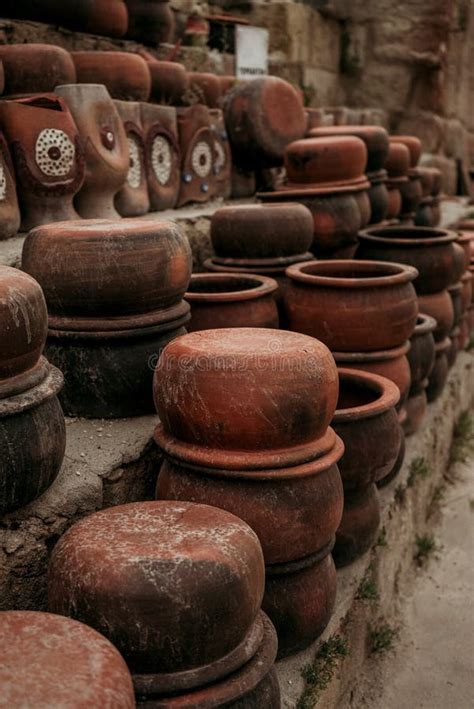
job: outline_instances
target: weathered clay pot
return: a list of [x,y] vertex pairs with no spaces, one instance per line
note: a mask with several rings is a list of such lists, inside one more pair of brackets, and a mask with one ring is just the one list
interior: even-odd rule
[[18,203],[14,170],[10,154],[4,137],[0,132],[0,241],[10,238],[16,235],[20,225],[20,213]]
[[388,133],[383,127],[375,125],[349,125],[345,126],[325,126],[312,129],[309,134],[312,137],[340,136],[349,135],[355,136],[362,140],[366,146],[368,156],[367,161],[366,172],[375,172],[380,170],[385,167],[385,163],[389,152],[389,144]]
[[97,84],[71,84],[56,87],[55,92],[65,100],[71,112],[84,147],[85,157],[85,181],[75,200],[76,208],[82,218],[115,218],[119,216],[114,206],[115,195],[126,183],[129,167],[129,153],[126,133],[117,110],[105,87]]
[[191,320],[187,328],[189,332],[216,328],[243,327],[278,328],[279,321],[277,308],[273,293],[279,288],[277,282],[267,277],[249,274],[214,274],[196,274],[192,276],[185,297],[191,308]]
[[436,343],[439,343],[448,337],[454,325],[454,310],[452,300],[447,290],[443,290],[438,293],[427,295],[421,295],[418,297],[419,311],[430,316],[436,320],[437,325],[433,333],[434,338]]
[[436,321],[430,316],[420,313],[414,330],[410,338],[410,348],[407,355],[410,367],[411,377],[411,386],[412,390],[417,391],[422,382],[429,376],[434,365],[435,355],[435,344],[433,334],[436,327]]
[[4,94],[9,96],[50,92],[59,84],[76,82],[76,71],[70,54],[63,48],[49,44],[27,44],[1,44],[0,49],[0,59],[3,64],[5,77]]
[[435,362],[429,377],[428,385],[426,389],[427,398],[430,403],[436,400],[441,394],[445,385],[449,371],[448,354],[451,344],[450,337],[446,337],[442,340],[435,343]]
[[264,259],[291,256],[307,252],[313,240],[313,223],[311,214],[308,209],[297,203],[273,203],[222,207],[211,216],[211,237],[213,248],[218,256],[236,259]]
[[400,143],[404,145],[408,148],[410,159],[410,167],[414,169],[417,165],[421,155],[421,151],[422,147],[420,139],[415,136],[399,135],[388,136],[390,143]]
[[284,163],[288,179],[288,186],[293,188],[324,187],[330,188],[337,187],[342,184],[359,183],[363,178],[367,163],[367,150],[363,141],[353,136],[310,138],[290,143],[285,150]]
[[112,98],[127,101],[148,101],[151,91],[151,78],[147,63],[142,57],[135,53],[114,51],[96,51],[76,51],[71,54],[76,69],[77,83],[84,84],[103,84]]
[[410,336],[415,325],[418,311],[416,295],[412,282],[417,277],[417,271],[413,267],[376,261],[323,261],[292,265],[287,270],[287,276],[292,280],[285,296],[285,303],[290,329],[310,335],[324,342],[331,350],[341,352],[366,352],[393,348],[403,344]]
[[152,212],[175,208],[180,188],[180,151],[178,143],[177,122],[176,109],[168,106],[158,106],[150,104],[142,103],[140,110],[141,122],[145,144],[145,159],[147,174],[149,199]]
[[216,176],[213,168],[215,159],[214,146],[214,140],[211,128],[211,116],[208,108],[199,104],[178,110],[178,131],[181,156],[181,181],[177,206],[182,206],[189,202],[205,202],[216,194]]
[[32,706],[66,706],[77,709],[87,701],[91,706],[112,707],[119,709],[133,709],[135,705],[132,680],[124,660],[110,642],[94,630],[76,621],[49,613],[30,611],[1,611],[0,616],[0,644],[2,648],[2,663],[0,667],[0,682],[2,689],[2,702],[9,707]]
[[151,95],[152,100],[157,103],[175,105],[181,105],[184,97],[189,88],[189,78],[184,65],[176,62],[157,60],[149,54],[143,57],[147,60],[152,82]]
[[188,72],[189,90],[196,96],[197,102],[205,105],[211,108],[218,108],[222,100],[222,95],[221,84],[218,77],[215,74],[203,72]]
[[115,205],[121,216],[139,216],[148,212],[150,207],[145,159],[145,144],[143,130],[141,124],[140,106],[139,102],[123,101],[115,101],[115,105],[124,125],[127,137],[129,152],[129,168],[125,184],[115,197]]
[[454,244],[457,237],[456,233],[441,229],[435,229],[416,227],[393,226],[389,227],[375,228],[364,230],[359,235],[360,244],[356,255],[362,259],[381,260],[411,265],[418,270],[418,276],[414,284],[418,294],[430,294],[437,293],[445,288],[456,279],[456,258]]
[[410,160],[411,158],[409,148],[404,144],[390,139],[389,144],[389,149],[385,164],[384,166],[387,171],[389,178],[406,178],[410,167]]
[[385,220],[388,214],[389,208],[389,194],[386,184],[387,174],[385,170],[379,170],[378,172],[368,173],[367,176],[370,182],[370,187],[368,191],[368,195],[370,203],[371,212],[370,223],[379,223]]
[[127,34],[128,37],[142,43],[154,45],[172,41],[175,25],[174,14],[167,1],[155,0],[125,0],[128,10],[129,20]]
[[73,206],[73,198],[84,182],[84,156],[77,129],[73,119],[64,100],[52,94],[47,94],[0,103],[0,123],[10,148],[15,168],[22,219],[21,230],[26,232],[37,225],[78,218]]
[[306,120],[301,97],[293,86],[280,78],[267,76],[263,78],[239,84],[227,94],[224,100],[224,109],[226,125],[233,151],[233,160],[241,169],[252,170],[282,165],[285,147],[293,141],[303,137],[306,129]]
[[321,635],[330,620],[336,599],[336,571],[330,551],[332,546],[332,541],[330,545],[317,554],[285,564],[275,564],[266,567],[265,593],[262,606],[271,619],[277,631],[278,639],[278,657],[284,657],[305,648]]
[[344,510],[342,519],[336,535],[336,541],[333,551],[334,562],[338,568],[348,565],[368,551],[376,540],[380,522],[380,509],[377,488],[374,483],[367,487],[344,493]]

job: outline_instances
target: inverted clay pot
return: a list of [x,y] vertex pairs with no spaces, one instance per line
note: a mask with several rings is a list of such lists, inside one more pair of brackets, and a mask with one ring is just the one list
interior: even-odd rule
[[56,86],[55,92],[65,100],[71,112],[84,147],[85,161],[85,180],[82,188],[76,196],[75,207],[82,218],[115,218],[119,216],[114,205],[115,196],[126,182],[129,169],[129,154],[127,136],[118,112],[105,87],[96,83]]
[[409,152],[410,160],[410,167],[414,169],[417,165],[421,155],[422,145],[420,139],[415,136],[401,135],[393,135],[389,137],[390,143],[400,143],[406,146]]
[[18,231],[20,224],[20,215],[16,187],[16,181],[11,157],[4,136],[0,132],[0,241],[13,237]]
[[158,60],[151,55],[145,53],[144,57],[147,61],[151,77],[151,98],[154,102],[176,106],[182,105],[185,96],[189,89],[189,77],[184,66],[180,63],[168,61]]
[[148,101],[151,91],[151,78],[147,63],[140,55],[129,52],[105,51],[76,51],[71,54],[76,69],[77,83],[82,84],[103,84],[112,98],[125,101]]
[[0,123],[9,146],[15,169],[22,218],[21,231],[27,231],[41,224],[76,219],[78,216],[73,207],[73,198],[84,182],[84,157],[79,135],[72,116],[65,101],[51,93],[13,101],[3,102],[0,106]]
[[375,172],[380,170],[385,167],[385,162],[388,156],[389,150],[389,141],[387,132],[382,126],[372,125],[348,125],[346,126],[323,126],[311,130],[309,134],[312,137],[342,136],[347,135],[355,136],[362,140],[366,146],[368,156],[367,160],[366,173]]
[[53,614],[33,611],[1,611],[0,616],[0,643],[2,647],[2,664],[0,668],[0,683],[2,687],[2,702],[7,706],[66,706],[77,709],[87,703],[92,706],[113,707],[120,709],[133,709],[135,705],[132,680],[124,660],[110,642],[94,630],[76,621]]
[[367,352],[393,348],[403,344],[410,337],[416,322],[418,308],[415,290],[412,284],[418,273],[413,267],[376,261],[341,261],[314,262],[292,265],[287,270],[287,276],[292,280],[285,296],[285,303],[290,330],[301,332],[321,340],[334,352]]
[[191,320],[187,327],[188,332],[215,328],[244,327],[278,328],[279,321],[277,306],[273,295],[279,286],[273,279],[261,276],[249,274],[214,274],[196,274],[192,276],[186,293],[184,297],[191,307]]
[[141,125],[143,130],[145,149],[145,158],[150,206],[151,211],[158,211],[175,208],[177,202],[180,188],[180,161],[181,157],[178,141],[177,120],[176,109],[169,106],[160,106],[142,102],[140,109]]
[[336,188],[342,183],[360,182],[366,169],[367,161],[367,150],[363,141],[356,137],[348,136],[312,138],[292,142],[286,148],[284,162],[288,179],[288,186],[295,188],[298,184],[300,188],[316,186],[331,188]]
[[211,120],[211,130],[213,137],[213,171],[215,175],[216,186],[215,195],[226,199],[231,196],[232,188],[232,156],[231,149],[226,129],[222,109],[209,109]]
[[175,27],[174,13],[166,1],[158,0],[125,0],[127,6],[129,19],[127,33],[127,37],[142,43],[154,45],[172,41]]
[[366,488],[345,493],[343,518],[336,534],[336,541],[333,551],[334,562],[337,568],[348,565],[370,550],[376,540],[380,522],[380,509],[377,488],[374,483]]
[[426,389],[427,398],[430,403],[436,400],[443,392],[449,371],[448,354],[451,344],[450,337],[446,337],[442,340],[435,343],[435,362],[429,377],[428,385]]
[[433,334],[436,343],[440,343],[448,337],[454,326],[454,309],[452,300],[447,290],[443,290],[438,293],[427,295],[420,295],[418,299],[420,312],[428,315],[435,319],[437,324]]
[[59,84],[76,82],[76,71],[70,53],[60,47],[49,44],[27,44],[4,44],[0,46],[0,59],[3,64],[5,79],[4,94],[9,96],[50,92]]
[[208,108],[199,104],[186,108],[178,109],[177,115],[178,121],[178,131],[181,159],[181,180],[177,205],[178,207],[190,202],[205,202],[215,196],[217,187],[214,166],[215,157],[211,115]]
[[407,178],[410,167],[410,162],[411,158],[409,148],[404,144],[390,139],[388,154],[385,163],[385,168],[390,179]]
[[215,74],[203,72],[188,72],[189,89],[194,95],[197,102],[205,105],[211,108],[217,108],[221,105],[222,97],[221,83]]
[[115,105],[125,128],[129,151],[129,168],[125,184],[115,197],[115,206],[121,216],[141,216],[149,211],[150,206],[145,158],[145,146],[144,135],[141,123],[140,106],[139,102],[123,101],[115,101]]

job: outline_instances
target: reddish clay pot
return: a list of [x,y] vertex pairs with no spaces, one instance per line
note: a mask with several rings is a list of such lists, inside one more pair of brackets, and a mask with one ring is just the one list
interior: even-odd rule
[[412,390],[417,391],[422,382],[429,376],[434,365],[435,355],[435,344],[433,334],[436,327],[436,322],[432,317],[420,313],[417,319],[416,325],[410,340],[410,348],[407,355],[410,367],[412,387]]
[[406,451],[406,442],[404,432],[404,428],[407,418],[407,413],[405,407],[398,412],[399,423],[401,434],[401,444],[399,454],[396,462],[391,472],[385,477],[380,480],[378,480],[376,484],[378,489],[385,487],[397,477],[403,465]]
[[456,274],[456,257],[454,245],[456,234],[447,230],[416,227],[393,226],[389,227],[375,228],[364,230],[359,235],[360,243],[357,254],[362,259],[381,260],[411,265],[418,270],[418,276],[414,284],[418,294],[430,294],[437,293],[445,288],[455,280]]
[[127,6],[129,18],[127,37],[142,43],[154,45],[173,41],[175,26],[174,14],[167,1],[153,0],[125,0]]
[[191,308],[191,320],[187,328],[188,332],[217,328],[240,327],[278,328],[279,320],[274,294],[279,285],[272,279],[261,276],[249,274],[214,274],[196,274],[192,276],[185,297]]
[[403,221],[411,221],[415,215],[422,198],[422,192],[421,181],[416,168],[408,170],[408,181],[400,182],[399,187],[402,199],[402,206],[400,218]]
[[420,181],[422,189],[422,195],[424,199],[431,196],[433,192],[435,185],[434,183],[435,179],[435,175],[430,167],[421,166],[417,168],[417,170],[420,177]]
[[307,252],[313,240],[313,223],[311,214],[308,209],[298,203],[273,203],[222,207],[211,216],[211,237],[213,248],[218,256],[236,259],[265,259],[291,256]]
[[182,105],[185,96],[189,89],[189,78],[184,65],[176,62],[157,60],[150,55],[143,56],[147,61],[152,83],[151,92],[151,97],[154,102],[163,104],[178,105]]
[[349,492],[344,494],[344,510],[341,523],[336,534],[336,541],[333,551],[334,562],[338,568],[348,565],[367,552],[375,544],[380,523],[380,509],[377,488],[374,483],[367,487]]
[[232,158],[231,149],[227,134],[222,109],[210,109],[211,123],[211,128],[214,140],[213,145],[213,171],[215,175],[216,185],[216,196],[227,199],[231,196],[232,188]]
[[118,112],[105,87],[96,83],[57,86],[55,92],[63,98],[70,110],[84,146],[85,158],[85,178],[83,186],[75,200],[75,207],[82,218],[115,218],[119,216],[114,206],[114,197],[126,183],[129,167],[129,154],[127,136]]
[[458,234],[457,243],[463,248],[465,255],[465,260],[466,268],[468,268],[471,260],[474,258],[474,233],[467,231],[465,232],[461,232]]
[[306,119],[301,98],[296,89],[280,78],[269,76],[240,84],[227,94],[224,101],[224,109],[226,125],[233,150],[233,159],[237,166],[246,170],[252,170],[282,165],[286,146],[293,141],[303,137],[306,129]]
[[59,84],[76,83],[76,71],[70,54],[63,48],[48,44],[2,44],[0,48],[0,59],[3,64],[5,79],[4,94],[9,96],[50,92]]
[[0,241],[10,238],[16,235],[20,225],[20,213],[18,203],[14,170],[10,154],[4,137],[0,132]]
[[370,187],[368,191],[368,196],[370,203],[371,216],[369,222],[373,224],[383,222],[387,217],[389,209],[389,194],[386,184],[387,174],[385,170],[379,170],[378,172],[370,173],[367,176],[370,182]]
[[182,206],[189,202],[205,202],[216,194],[216,177],[214,169],[214,162],[215,158],[213,134],[211,128],[211,115],[205,106],[197,104],[188,108],[178,109],[178,130],[181,155],[181,180],[177,207]]
[[202,72],[188,72],[189,89],[197,100],[197,103],[203,104],[211,108],[217,108],[221,105],[222,99],[222,95],[221,84],[218,77],[215,74]]
[[291,280],[291,285],[284,298],[290,329],[310,335],[324,342],[331,350],[341,352],[366,352],[393,348],[403,344],[413,331],[418,311],[416,294],[411,282],[417,277],[417,270],[409,266],[372,261],[324,261],[292,265],[287,270],[287,275]]
[[76,621],[52,614],[32,611],[3,611],[0,615],[0,643],[2,647],[2,664],[0,668],[0,683],[2,687],[2,702],[7,706],[66,706],[77,709],[87,702],[92,706],[111,707],[118,709],[133,709],[135,705],[132,680],[124,660],[110,642],[94,630]]
[[285,151],[284,162],[288,179],[288,186],[294,188],[322,187],[336,188],[342,184],[348,185],[365,181],[363,177],[367,163],[367,150],[363,141],[353,136],[310,138],[293,142],[288,145]]
[[350,125],[346,126],[325,126],[316,128],[310,131],[309,136],[314,137],[343,136],[347,135],[356,136],[364,142],[367,150],[367,161],[366,172],[375,172],[380,170],[385,167],[385,163],[389,152],[389,144],[388,133],[383,127],[375,125]]
[[453,304],[454,317],[453,320],[453,328],[457,327],[463,313],[462,294],[463,287],[461,282],[457,282],[450,286],[447,289]]
[[454,325],[454,310],[452,300],[447,290],[441,292],[429,295],[420,295],[418,298],[419,308],[420,312],[427,314],[436,320],[437,325],[433,333],[434,338],[436,343],[439,343],[448,337]]
[[390,179],[399,178],[406,178],[407,175],[410,168],[410,160],[411,158],[409,148],[403,143],[394,141],[390,137],[388,155],[385,164],[385,168]]
[[84,157],[77,130],[73,119],[64,100],[51,94],[4,102],[0,105],[0,123],[7,139],[15,167],[22,216],[21,231],[27,231],[41,224],[78,218],[73,206],[73,198],[80,188],[84,180]]
[[137,54],[129,52],[107,51],[77,51],[71,53],[76,70],[77,83],[84,84],[103,84],[112,98],[125,101],[148,101],[151,91],[151,78],[147,63],[142,57]]
[[371,197],[369,196],[370,188],[368,191],[356,191],[354,194],[354,198],[355,198],[359,208],[361,217],[361,228],[363,228],[371,221],[372,215]]
[[402,201],[401,195],[398,183],[393,180],[388,179],[386,183],[387,190],[388,194],[388,205],[387,209],[386,218],[388,220],[396,219],[400,213],[401,209]]
[[278,639],[278,657],[281,658],[294,653],[307,647],[319,637],[326,627],[332,615],[336,597],[336,571],[330,551],[332,543],[320,552],[307,558],[284,564],[275,564],[266,567],[265,593],[262,606],[271,619],[277,631]]
[[[133,675],[136,693],[163,695],[186,692],[218,680],[239,669],[256,654],[264,638],[264,622],[260,610],[265,581],[262,551],[255,533],[241,520],[222,510],[186,502],[167,501],[134,503],[113,507],[91,515],[77,523],[60,539],[53,552],[48,573],[48,603],[51,610],[86,622],[109,638],[123,655]],[[173,643],[163,642],[163,637],[173,638]]]
[[428,384],[428,380],[425,380],[420,386],[419,390],[415,391],[408,399],[405,406],[407,417],[403,425],[403,431],[405,436],[410,436],[417,432],[421,427],[427,411],[428,402],[426,392],[426,388]]
[[429,378],[428,385],[426,391],[427,398],[430,403],[436,400],[441,394],[443,392],[449,371],[448,354],[451,344],[450,338],[447,337],[441,341],[435,343],[435,362]]
[[180,162],[181,158],[178,140],[176,109],[168,106],[157,106],[150,104],[142,103],[140,109],[141,122],[145,144],[145,157],[150,205],[152,211],[158,211],[175,208],[180,188]]
[[139,216],[148,212],[150,207],[145,160],[145,144],[143,130],[141,125],[140,104],[136,102],[126,101],[114,101],[115,105],[124,125],[127,137],[129,152],[129,168],[125,184],[115,197],[115,206],[121,216]]
[[415,136],[399,135],[388,136],[390,143],[400,143],[404,145],[408,148],[410,160],[410,167],[414,169],[417,165],[421,154],[422,147],[420,139]]
[[465,271],[468,267],[469,263],[466,258],[465,250],[459,243],[455,242],[453,246],[455,262],[455,266],[453,271],[453,275],[451,283],[454,283],[460,280]]
[[2,13],[6,16],[31,20],[67,27],[82,32],[86,32],[113,37],[120,37],[125,34],[128,24],[128,15],[126,6],[122,0],[82,0],[81,2],[65,3],[60,0],[43,0],[39,3],[28,0],[3,0],[2,7]]

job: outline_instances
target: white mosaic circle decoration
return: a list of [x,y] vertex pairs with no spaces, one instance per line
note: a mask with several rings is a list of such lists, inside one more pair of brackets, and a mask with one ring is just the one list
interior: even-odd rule
[[2,165],[0,165],[0,200],[4,200],[6,198],[7,186],[6,176],[5,171]]
[[203,141],[198,142],[193,150],[191,160],[193,169],[198,176],[204,178],[208,176],[211,170],[212,164],[212,158],[211,149],[208,143]]
[[127,176],[127,182],[130,187],[135,189],[140,187],[142,177],[141,154],[140,147],[136,139],[132,136],[128,136],[128,143],[130,164]]
[[167,184],[171,176],[172,166],[172,151],[171,146],[168,140],[162,136],[156,136],[153,142],[151,154],[152,167],[159,183],[163,186]]
[[37,139],[35,149],[35,157],[37,165],[45,175],[57,177],[63,177],[69,174],[74,165],[75,157],[75,147],[65,132],[55,129],[42,129]]

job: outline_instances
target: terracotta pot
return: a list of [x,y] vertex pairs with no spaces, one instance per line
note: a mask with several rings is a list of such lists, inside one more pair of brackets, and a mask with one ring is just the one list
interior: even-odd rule
[[419,205],[415,214],[414,221],[415,226],[420,227],[435,227],[435,215],[432,209],[432,198],[428,197],[421,200]]
[[455,266],[454,266],[452,279],[451,284],[459,281],[469,265],[469,262],[466,258],[466,254],[464,249],[459,243],[455,242],[453,245]]
[[[265,581],[262,551],[255,533],[242,521],[224,511],[188,502],[134,502],[97,512],[75,524],[55,546],[48,572],[48,603],[51,610],[86,622],[109,638],[123,655],[134,676],[135,692],[162,695],[183,692],[214,682],[239,669],[255,655],[263,640],[264,624],[260,609]],[[163,637],[173,638],[173,643],[163,642]]]
[[90,84],[56,86],[55,92],[64,99],[71,112],[84,147],[85,155],[85,181],[75,200],[76,208],[82,218],[115,218],[119,216],[114,206],[114,198],[126,182],[129,166],[129,154],[126,133],[117,110],[105,87],[101,85]]
[[115,197],[115,205],[118,212],[123,216],[139,216],[148,212],[150,207],[145,160],[145,144],[143,130],[141,125],[140,104],[136,102],[126,101],[115,101],[115,105],[124,125],[127,137],[129,152],[129,168],[125,184]]
[[301,97],[293,86],[280,78],[269,76],[236,85],[234,89],[227,94],[224,101],[225,120],[233,151],[234,162],[242,169],[252,170],[282,165],[286,146],[293,141],[303,137],[306,129],[306,120]]
[[378,489],[385,487],[393,481],[398,475],[403,465],[406,451],[406,442],[404,432],[404,428],[407,418],[407,413],[405,407],[398,412],[399,423],[401,434],[401,444],[397,460],[391,472],[385,477],[377,481],[376,485]]
[[288,186],[293,188],[324,187],[330,188],[353,183],[358,184],[363,178],[367,163],[367,150],[363,141],[353,136],[310,138],[290,143],[285,150],[284,163],[288,179]]
[[370,203],[371,212],[370,223],[379,223],[384,221],[388,215],[389,207],[389,195],[386,184],[387,174],[385,170],[381,170],[375,173],[369,173],[368,178],[371,185],[368,191],[368,196]]
[[411,158],[409,148],[403,143],[394,141],[390,137],[388,155],[385,164],[385,168],[387,171],[389,178],[401,178],[407,176],[410,166],[410,160]]
[[140,55],[130,52],[108,51],[96,51],[76,51],[71,54],[76,69],[77,83],[84,84],[103,84],[112,98],[125,101],[148,101],[151,91],[151,78],[147,63]]
[[472,284],[473,276],[471,272],[468,270],[463,273],[461,278],[462,290],[461,297],[463,314],[467,311],[472,301],[473,295],[473,288]]
[[437,293],[445,288],[455,280],[456,272],[456,260],[455,249],[453,244],[456,239],[456,234],[447,230],[416,227],[393,226],[363,230],[359,235],[360,243],[357,254],[362,259],[374,259],[407,264],[414,267],[418,270],[418,276],[414,284],[418,294],[432,294]]
[[454,310],[451,298],[447,290],[441,292],[429,295],[422,295],[418,297],[419,308],[420,312],[427,314],[436,320],[437,325],[433,333],[434,338],[436,343],[440,343],[448,337],[454,325]]
[[303,649],[315,641],[325,629],[332,615],[336,597],[336,571],[330,551],[332,544],[319,553],[306,558],[285,564],[276,564],[266,567],[265,593],[262,606],[271,619],[277,631],[278,639],[278,657],[281,658]]
[[222,101],[222,95],[221,84],[218,77],[215,74],[203,72],[188,72],[189,89],[197,99],[198,103],[203,104],[211,108],[218,108]]
[[408,148],[410,159],[410,167],[413,168],[417,166],[419,159],[421,155],[422,145],[420,139],[415,136],[399,135],[388,136],[390,143],[400,143],[404,145]]
[[5,78],[4,95],[33,94],[53,91],[58,84],[71,83],[76,82],[76,71],[70,54],[63,48],[49,44],[1,44],[0,49],[0,59],[3,64]]
[[196,274],[192,276],[185,298],[191,307],[191,321],[187,327],[188,331],[206,330],[214,328],[243,327],[278,328],[279,320],[274,294],[279,285],[272,279],[261,276],[248,274],[214,274]]
[[178,143],[177,120],[176,109],[168,106],[157,106],[150,104],[142,103],[140,109],[141,123],[143,131],[145,144],[145,156],[150,204],[152,212],[175,208],[180,188],[180,149]]
[[152,0],[125,0],[127,6],[129,18],[127,37],[142,43],[154,45],[173,41],[173,37],[175,28],[175,18],[174,13],[167,2]]
[[431,372],[434,365],[435,353],[435,344],[433,335],[437,323],[432,317],[420,313],[417,319],[416,325],[410,340],[410,348],[407,355],[410,367],[411,377],[411,387],[413,391],[417,391],[422,382],[424,382]]
[[458,282],[448,287],[448,292],[452,301],[454,314],[453,323],[454,328],[458,326],[461,317],[463,313],[462,295],[463,287],[461,282]]
[[344,510],[341,523],[336,534],[336,541],[333,551],[334,562],[338,568],[348,565],[367,552],[375,544],[380,523],[380,509],[377,488],[374,483],[367,487],[346,493],[344,497]]
[[450,338],[451,344],[449,350],[447,350],[447,354],[448,368],[451,369],[454,365],[461,349],[462,337],[461,328],[458,326],[452,329],[450,334]]
[[368,156],[367,161],[366,172],[373,172],[378,171],[385,167],[385,162],[388,156],[389,150],[389,143],[387,131],[383,127],[375,125],[350,125],[346,126],[325,126],[316,128],[310,131],[309,136],[314,137],[341,136],[347,135],[356,136],[364,142],[366,147]]
[[0,616],[0,643],[2,647],[2,665],[0,669],[0,681],[2,688],[2,701],[7,706],[65,706],[78,708],[85,698],[95,706],[113,706],[119,709],[133,709],[135,705],[132,680],[124,660],[110,642],[94,630],[76,621],[52,614],[32,611],[3,611]]
[[216,176],[213,168],[215,157],[213,135],[211,129],[211,116],[208,109],[204,106],[197,104],[188,108],[178,109],[178,131],[181,156],[181,180],[177,207],[182,206],[189,202],[205,202],[216,194]]
[[189,78],[184,65],[176,62],[157,60],[150,55],[144,57],[147,61],[152,83],[151,90],[151,99],[157,103],[175,105],[182,105],[184,97],[189,89]]
[[16,182],[13,165],[6,141],[2,133],[0,133],[0,241],[8,239],[16,235],[20,225],[20,213],[18,203],[16,187]]
[[471,260],[474,258],[474,233],[467,231],[465,232],[459,232],[457,239],[457,243],[463,248],[465,255],[465,262],[466,268],[468,268]]
[[297,203],[270,203],[249,205],[227,206],[217,210],[211,217],[211,238],[213,247],[217,255],[221,257],[256,259],[276,258],[302,254],[308,251],[313,239],[313,222],[311,214],[307,208]]
[[411,282],[417,277],[417,270],[409,266],[372,261],[324,261],[292,265],[287,270],[287,275],[291,280],[291,285],[286,294],[286,306],[290,329],[310,335],[325,342],[329,349],[340,352],[371,351],[396,347],[403,344],[413,331],[418,311],[416,294]]
[[403,426],[403,431],[406,437],[412,435],[420,429],[426,414],[428,402],[426,392],[426,387],[428,384],[428,380],[424,380],[423,385],[420,385],[420,389],[410,394],[405,406],[407,414],[407,418]]
[[211,128],[214,140],[213,145],[213,171],[215,175],[216,185],[216,196],[227,199],[231,196],[232,188],[232,156],[231,149],[227,134],[222,109],[210,109],[211,124]]
[[426,391],[428,402],[434,402],[441,394],[445,385],[449,371],[448,358],[448,352],[451,345],[450,338],[446,337],[441,341],[435,343],[435,362],[429,378],[429,382]]
[[3,102],[0,106],[0,123],[8,142],[15,167],[22,216],[21,231],[27,231],[41,224],[78,218],[73,206],[73,198],[84,182],[84,157],[77,130],[72,117],[64,100],[48,93],[14,101]]
[[[370,187],[368,191],[356,191],[354,195],[360,211],[361,219],[361,229],[368,225],[371,220],[372,216],[372,209],[371,198],[369,194],[371,190]],[[377,199],[381,196],[376,194],[374,199]]]
[[399,183],[393,181],[389,179],[386,183],[387,190],[388,194],[388,206],[386,216],[386,220],[391,220],[397,218],[400,213],[401,209],[402,201],[401,195],[399,187]]
[[402,199],[401,219],[410,220],[414,218],[418,207],[422,199],[422,192],[421,181],[416,169],[409,169],[408,180],[400,183],[399,187]]

